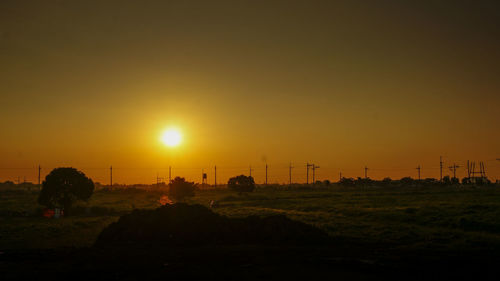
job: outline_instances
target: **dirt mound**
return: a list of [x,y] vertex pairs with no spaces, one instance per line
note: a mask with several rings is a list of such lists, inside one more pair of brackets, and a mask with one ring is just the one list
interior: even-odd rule
[[323,243],[329,240],[329,236],[323,231],[310,225],[289,219],[282,215],[265,217],[252,216],[244,218],[229,218],[215,213],[203,206],[178,203],[171,205],[166,205],[154,210],[135,210],[131,213],[123,216],[116,222],[111,224],[102,231],[95,244],[97,247],[132,246],[158,246],[162,245],[175,246],[185,246],[211,244],[299,244]]

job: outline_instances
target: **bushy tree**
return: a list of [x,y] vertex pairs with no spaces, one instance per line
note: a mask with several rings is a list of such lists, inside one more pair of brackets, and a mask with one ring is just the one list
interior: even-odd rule
[[252,192],[255,188],[255,183],[253,177],[249,176],[242,175],[234,177],[233,177],[228,180],[228,188],[238,192]]
[[42,184],[42,189],[39,195],[38,203],[49,208],[62,208],[67,216],[73,203],[79,200],[86,201],[90,198],[94,190],[94,182],[82,172],[74,168],[56,168],[48,174]]
[[195,191],[197,187],[197,185],[193,182],[189,182],[184,179],[186,178],[176,177],[169,185],[169,194],[168,196],[178,202],[184,201],[187,197],[192,197],[195,195]]

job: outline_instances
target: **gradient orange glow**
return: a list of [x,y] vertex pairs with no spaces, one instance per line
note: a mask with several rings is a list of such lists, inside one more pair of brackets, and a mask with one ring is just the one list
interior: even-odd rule
[[[82,170],[96,181],[108,184],[109,166],[113,166],[115,183],[154,183],[157,175],[167,178],[169,165],[174,174],[199,182],[203,170],[212,184],[216,164],[218,183],[226,182],[228,177],[248,172],[251,164],[257,183],[264,182],[265,164],[269,163],[269,182],[288,182],[288,165],[293,164],[293,182],[305,182],[305,162],[318,164],[317,179],[337,180],[340,172],[347,177],[363,176],[365,164],[372,178],[416,176],[416,166],[422,165],[422,177],[439,177],[439,156],[443,155],[447,174],[452,163],[463,165],[467,160],[486,161],[487,174],[491,179],[500,178],[500,131],[499,96],[500,30],[495,12],[485,4],[466,5],[444,1],[430,4],[413,4],[402,1],[380,4],[357,5],[350,1],[251,1],[237,6],[231,1],[153,1],[148,5],[139,5],[134,1],[86,1],[80,2],[34,1],[28,5],[12,2],[0,3],[0,105],[0,181],[23,179],[36,182],[38,165],[42,165],[42,176],[58,166],[72,166]],[[159,141],[159,136],[171,125],[182,130],[182,145],[171,148]],[[466,171],[460,167],[458,176],[463,177]]]

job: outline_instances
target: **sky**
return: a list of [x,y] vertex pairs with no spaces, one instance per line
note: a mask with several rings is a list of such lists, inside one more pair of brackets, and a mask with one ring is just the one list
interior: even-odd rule
[[[113,180],[118,183],[153,183],[157,176],[167,177],[170,165],[174,174],[200,182],[202,170],[208,174],[210,184],[214,182],[213,167],[218,166],[217,181],[222,184],[230,176],[249,173],[250,164],[257,182],[264,182],[265,162],[269,165],[269,182],[288,182],[289,162],[293,164],[292,181],[305,182],[306,162],[320,165],[315,178],[337,180],[340,172],[347,177],[363,176],[365,165],[371,178],[417,176],[416,166],[422,165],[422,177],[439,177],[439,157],[443,156],[446,176],[452,163],[460,165],[458,176],[465,177],[465,161],[485,161],[487,174],[492,180],[500,177],[500,116],[500,4],[496,1],[127,1],[6,1],[0,3],[0,181],[23,179],[36,182],[38,165],[42,165],[42,177],[54,167],[71,166],[82,170],[95,181],[109,183],[109,165],[114,167]],[[174,148],[165,147],[159,140],[163,130],[175,126],[183,135],[183,144]]]

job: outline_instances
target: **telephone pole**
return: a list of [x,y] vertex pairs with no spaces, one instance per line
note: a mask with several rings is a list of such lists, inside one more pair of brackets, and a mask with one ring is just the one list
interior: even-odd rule
[[39,164],[38,169],[38,185],[40,191],[41,189],[41,167]]
[[369,168],[368,168],[366,165],[364,169],[365,179],[368,179],[367,174],[367,172]]
[[306,184],[308,184],[309,174],[309,168],[313,166],[313,164],[306,163]]
[[265,185],[269,184],[268,183],[268,165],[266,162],[265,169]]
[[443,178],[442,174],[443,166],[442,156],[440,156],[440,182],[442,182],[442,178]]
[[290,161],[289,168],[289,183],[290,187],[292,183],[292,167],[293,169],[292,164]]
[[113,169],[111,165],[110,168],[110,189],[113,185]]
[[418,179],[420,182],[421,178],[421,166],[420,165],[416,168],[418,171]]
[[217,185],[217,168],[215,164],[214,169],[214,187],[218,186]]
[[170,184],[172,180],[171,177],[171,166],[169,166],[169,184]]
[[342,172],[339,172],[339,183],[342,179]]
[[252,170],[253,170],[250,164],[249,166],[249,175],[251,178],[252,174]]
[[454,163],[453,165],[448,168],[453,171],[453,177],[456,178],[456,169],[461,167],[459,166]]
[[314,184],[316,183],[315,178],[315,170],[316,168],[320,168],[321,167],[314,165],[316,164],[312,164],[313,178],[313,184]]

